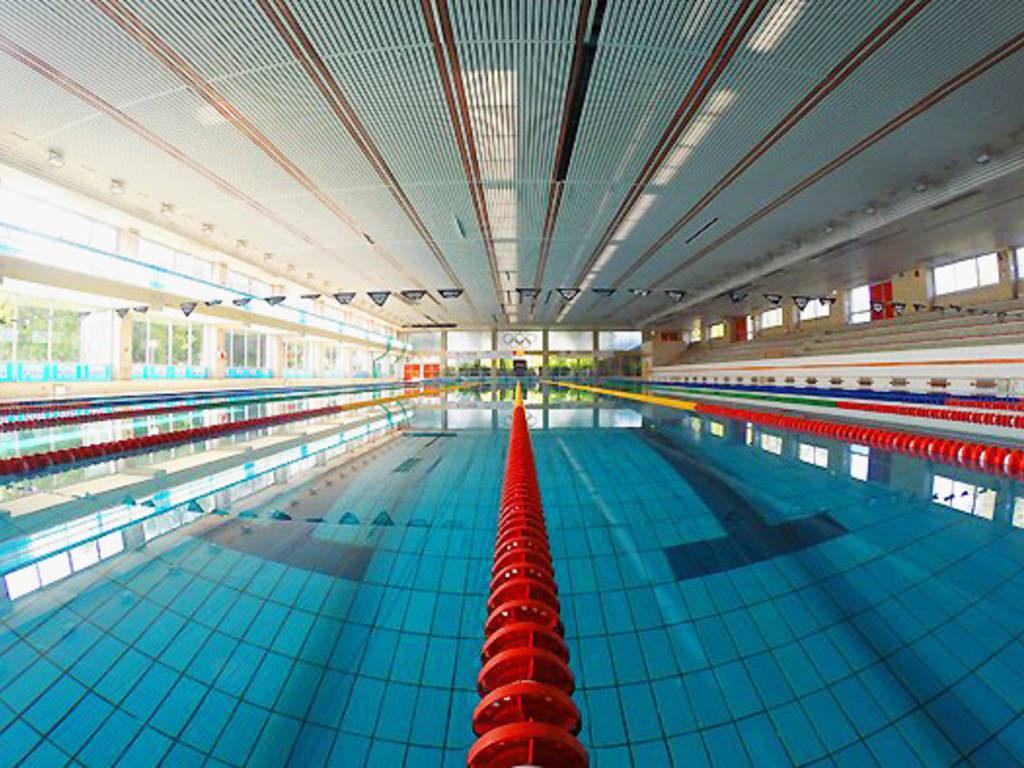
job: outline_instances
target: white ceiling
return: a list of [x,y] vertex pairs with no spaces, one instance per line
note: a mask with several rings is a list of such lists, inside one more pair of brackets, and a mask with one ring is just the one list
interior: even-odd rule
[[[313,273],[316,290],[431,290],[432,297],[414,305],[391,299],[388,312],[407,323],[448,322],[479,326],[505,322],[613,326],[640,324],[672,307],[666,288],[703,296],[748,271],[795,238],[807,249],[826,222],[853,226],[866,205],[897,207],[920,177],[949,183],[969,171],[980,148],[989,146],[995,170],[1024,121],[1024,3],[1016,0],[585,0],[570,2],[451,0],[205,0],[201,3],[172,0],[23,0],[7,4],[0,19],[0,80],[4,83],[0,152],[45,171],[45,149],[58,147],[68,159],[66,173],[103,194],[112,178],[125,179],[128,193],[117,204],[150,211],[172,202],[178,227],[196,232],[207,221],[300,274]],[[568,306],[552,288],[618,288],[608,299],[587,291]],[[436,299],[437,288],[465,287],[461,300]],[[520,303],[516,287],[540,288],[539,299]]]

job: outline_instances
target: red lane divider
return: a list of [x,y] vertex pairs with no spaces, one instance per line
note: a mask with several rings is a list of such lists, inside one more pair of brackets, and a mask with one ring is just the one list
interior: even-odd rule
[[964,399],[947,398],[944,402],[946,406],[1006,410],[1024,411],[1024,402],[1019,400],[1009,401],[1000,401],[996,400],[988,401]]
[[700,413],[740,419],[796,431],[807,432],[849,442],[855,442],[943,462],[991,472],[1002,472],[1015,477],[1024,477],[1024,450],[1010,449],[1001,446],[851,425],[708,404],[698,404],[696,410]]
[[[15,431],[62,426],[79,423],[84,423],[131,418],[182,412],[196,409],[196,404],[170,406],[159,406],[151,408],[139,408],[116,411],[106,411],[94,413],[29,419],[15,422],[0,422],[0,432]],[[233,405],[229,400],[221,403],[217,407],[229,407]]]
[[517,388],[503,490],[485,626],[486,641],[481,656],[483,666],[478,676],[478,690],[482,699],[474,711],[473,728],[478,737],[467,757],[468,768],[512,768],[516,766],[544,766],[574,768],[588,766],[588,754],[576,738],[580,728],[580,713],[570,697],[574,687],[562,622],[531,443],[519,386]]
[[[838,409],[865,411],[944,420],[1017,428],[1024,428],[1024,415],[1015,415],[975,411],[956,411],[944,409],[860,402],[836,401]],[[949,404],[968,406],[975,404],[968,401],[962,401]]]
[[441,390],[433,389],[419,392],[300,411],[294,411],[273,415],[151,435],[32,454],[10,459],[0,460],[0,476],[40,471],[55,466],[90,461],[105,460],[126,454],[166,447],[173,444],[211,439],[225,434],[304,420],[369,406],[383,404],[425,395],[435,394]]

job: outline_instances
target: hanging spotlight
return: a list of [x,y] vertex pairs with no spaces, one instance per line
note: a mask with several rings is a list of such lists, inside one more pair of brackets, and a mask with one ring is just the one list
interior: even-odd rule
[[915,192],[920,193],[927,191],[928,187],[927,183],[923,179],[914,184],[913,189]]
[[540,288],[524,287],[518,287],[515,289],[521,298],[530,299],[538,297],[540,293]]
[[463,289],[459,288],[448,288],[446,289],[439,289],[438,293],[442,298],[449,299],[458,299],[463,293]]
[[236,306],[240,307],[244,307],[250,303],[253,297],[242,297],[238,298],[232,299],[232,303]]
[[300,298],[308,300],[312,300],[314,301],[322,297],[322,293],[307,293],[305,294],[301,294]]
[[197,302],[183,302],[180,306],[185,317],[188,317],[194,311],[197,306]]
[[892,307],[896,315],[902,315],[906,308],[906,304],[902,302],[893,302]]
[[991,159],[990,153],[986,150],[982,150],[975,158],[975,162],[980,165],[987,164]]
[[51,148],[48,152],[47,162],[50,167],[57,169],[64,167],[65,163],[65,159],[63,153],[59,150]]
[[209,307],[212,306],[217,306],[223,303],[221,299],[213,299],[204,301],[204,304]]
[[831,305],[835,304],[836,300],[836,296],[827,296],[825,297],[819,297],[818,299],[819,303],[823,306],[827,304],[831,306]]
[[914,303],[913,306],[915,312],[919,312],[924,310],[928,308],[926,304],[918,303]]
[[170,217],[174,212],[174,206],[169,203],[161,203],[160,210],[160,215],[166,217]]
[[215,230],[215,226],[211,223],[203,223],[201,228],[202,234],[208,236],[212,234]]
[[651,289],[630,289],[630,292],[634,295],[640,297],[645,297],[651,295]]
[[782,299],[782,295],[776,294],[763,294],[764,298],[774,305],[778,305]]
[[685,291],[681,290],[676,290],[670,289],[665,291],[665,295],[673,301],[678,302],[682,301],[685,295]]
[[427,291],[422,289],[417,289],[413,290],[405,290],[401,291],[401,295],[407,300],[411,302],[418,302],[426,295]]
[[598,295],[605,297],[610,297],[616,292],[616,288],[591,288],[592,292]]
[[366,293],[378,307],[382,307],[386,302],[391,294],[391,291],[372,291]]
[[565,301],[572,301],[580,292],[580,288],[557,288],[556,291]]
[[236,239],[236,249],[242,250],[246,248],[248,244],[247,240],[243,239]]
[[347,305],[351,303],[356,295],[355,292],[337,292],[332,295],[340,305]]
[[127,315],[130,310],[128,307],[122,307],[115,310],[116,314],[123,320]]
[[132,308],[133,311],[137,313],[144,314],[148,311],[149,307],[145,305],[141,305]]
[[732,303],[738,303],[742,301],[749,295],[745,292],[735,291],[729,291],[729,297]]
[[121,196],[124,192],[124,182],[119,179],[111,179],[109,189],[111,194],[117,196]]
[[264,299],[267,304],[274,306],[281,304],[286,298],[286,296],[274,295],[276,296],[271,296]]
[[810,297],[806,296],[793,296],[792,298],[794,303],[800,311],[804,310],[810,301]]

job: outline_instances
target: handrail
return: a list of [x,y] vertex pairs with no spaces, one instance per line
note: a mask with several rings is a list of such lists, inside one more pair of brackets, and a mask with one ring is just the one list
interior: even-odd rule
[[469,768],[511,768],[515,766],[558,766],[562,768],[581,768],[588,765],[587,752],[575,737],[580,728],[580,715],[571,697],[574,686],[564,634],[535,465],[522,397],[521,385],[517,384],[495,551],[481,670],[478,676],[478,690],[482,699],[474,711],[473,726],[478,738],[469,751],[467,761]]

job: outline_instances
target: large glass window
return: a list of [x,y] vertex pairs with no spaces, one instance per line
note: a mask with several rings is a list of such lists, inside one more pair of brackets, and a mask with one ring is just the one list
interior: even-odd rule
[[146,364],[148,357],[147,353],[148,335],[148,323],[144,320],[135,320],[132,325],[131,361],[135,364]]
[[552,351],[593,351],[594,347],[593,331],[553,331],[548,332],[548,349]]
[[449,331],[447,337],[447,351],[465,352],[486,351],[492,351],[493,347],[491,331]]
[[827,301],[822,301],[812,298],[803,309],[799,311],[799,320],[806,321],[829,317],[831,310],[831,302]]
[[7,189],[0,189],[0,221],[50,236],[109,252],[116,251],[117,235],[116,228],[31,197],[19,194]]
[[724,322],[719,322],[711,325],[708,330],[710,339],[717,339],[724,338],[726,327]]
[[49,308],[41,307],[22,306],[18,308],[17,317],[18,339],[18,356],[21,361],[28,362],[48,362],[49,354],[49,330],[50,312]]
[[642,346],[643,340],[642,332],[638,331],[625,330],[621,331],[601,331],[598,335],[598,341],[599,349],[603,351],[631,351],[640,350]]
[[760,318],[760,329],[766,329],[783,326],[783,310],[780,306],[772,309],[762,312]]
[[940,295],[969,290],[988,285],[999,283],[998,257],[996,253],[989,253],[983,255],[953,262],[933,269],[933,276],[935,295]]
[[79,362],[82,358],[81,351],[82,317],[80,312],[71,310],[55,310],[52,315],[51,336],[51,362]]
[[869,322],[871,319],[871,310],[870,285],[863,285],[851,290],[849,296],[849,323],[858,323]]

